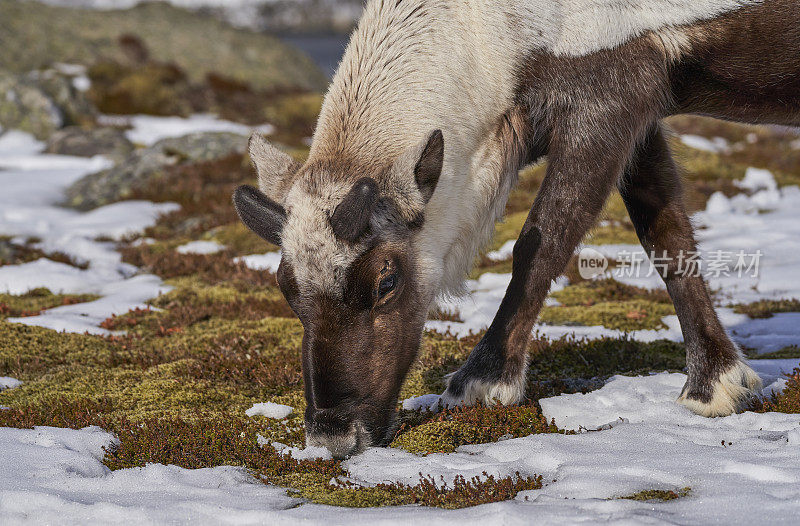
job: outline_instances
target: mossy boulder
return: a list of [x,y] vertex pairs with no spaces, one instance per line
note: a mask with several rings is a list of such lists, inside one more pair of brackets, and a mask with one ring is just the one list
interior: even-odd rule
[[295,88],[322,90],[328,82],[325,76],[306,55],[267,35],[235,28],[210,16],[174,7],[166,3],[147,2],[126,10],[89,10],[49,6],[30,1],[0,0],[0,18],[3,24],[3,44],[0,48],[0,68],[15,72],[22,72],[45,67],[55,63],[71,63],[89,66],[104,60],[123,62],[132,60],[130,49],[119,45],[120,37],[133,34],[144,43],[154,61],[177,64],[194,82],[203,79],[211,72],[223,72],[230,77],[262,89]]
[[127,138],[123,130],[111,127],[90,127],[70,126],[52,134],[47,143],[45,151],[47,153],[85,157],[90,157],[101,154],[119,163],[134,151],[134,146]]
[[66,125],[93,122],[96,111],[81,91],[74,87],[70,78],[52,70],[34,71],[19,75],[0,71],[0,125],[4,128],[15,128],[32,134],[39,139],[46,139],[57,130]]
[[88,210],[130,197],[135,191],[140,190],[170,166],[181,164],[201,162],[223,158],[235,154],[243,154],[247,143],[245,136],[227,132],[206,132],[190,134],[182,137],[164,139],[150,147],[135,151],[119,164],[111,168],[83,177],[68,188],[66,192],[66,202],[69,206],[83,210]]

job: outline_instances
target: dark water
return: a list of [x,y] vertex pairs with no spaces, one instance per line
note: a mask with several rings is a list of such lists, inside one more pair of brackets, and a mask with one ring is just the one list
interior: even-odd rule
[[279,35],[279,38],[285,42],[307,53],[328,76],[332,77],[344,52],[346,46],[349,39],[349,35],[337,34],[329,34],[325,35]]

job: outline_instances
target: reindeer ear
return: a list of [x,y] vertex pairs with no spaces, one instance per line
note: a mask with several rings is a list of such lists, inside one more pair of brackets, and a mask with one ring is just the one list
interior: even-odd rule
[[442,171],[444,155],[444,142],[442,130],[436,130],[429,136],[416,164],[414,171],[415,180],[420,191],[426,203],[430,200],[435,189]]
[[283,207],[266,197],[257,189],[248,185],[242,185],[237,188],[233,195],[233,202],[239,217],[246,226],[265,240],[275,245],[280,245],[280,238],[286,219],[286,213]]
[[441,130],[436,130],[430,134],[422,141],[416,145],[406,149],[396,160],[392,168],[392,174],[387,183],[388,194],[392,196],[406,219],[413,220],[421,213],[433,194],[441,174],[443,164],[444,142]]
[[280,202],[284,196],[285,190],[283,184],[286,178],[298,168],[297,164],[292,157],[267,142],[261,135],[255,133],[250,136],[248,149],[251,160],[256,169],[258,177],[258,186],[262,193]]

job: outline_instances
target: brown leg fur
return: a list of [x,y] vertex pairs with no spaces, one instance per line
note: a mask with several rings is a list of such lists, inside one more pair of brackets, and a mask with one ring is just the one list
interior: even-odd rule
[[636,154],[624,177],[620,180],[619,188],[645,252],[662,257],[665,252],[671,262],[663,276],[680,321],[686,345],[688,380],[678,401],[703,416],[724,416],[740,409],[761,386],[760,378],[741,360],[739,351],[729,338],[718,319],[702,276],[684,275],[678,265],[680,254],[688,255],[696,250],[692,228],[683,205],[679,174],[674,164],[661,127],[655,127]]
[[533,325],[553,280],[562,273],[577,245],[597,218],[613,186],[621,174],[633,150],[637,137],[635,125],[619,127],[622,132],[611,136],[594,136],[574,138],[587,129],[579,116],[566,115],[554,128],[550,143],[548,171],[513,251],[512,279],[493,322],[462,368],[451,377],[444,399],[447,405],[500,402],[504,404],[517,403],[523,398],[527,364],[527,349]]

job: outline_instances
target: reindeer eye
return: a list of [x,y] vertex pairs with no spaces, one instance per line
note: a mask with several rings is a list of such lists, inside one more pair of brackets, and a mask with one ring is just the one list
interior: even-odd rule
[[395,273],[386,277],[381,280],[378,286],[378,297],[382,298],[390,292],[395,289],[397,282],[397,277]]

